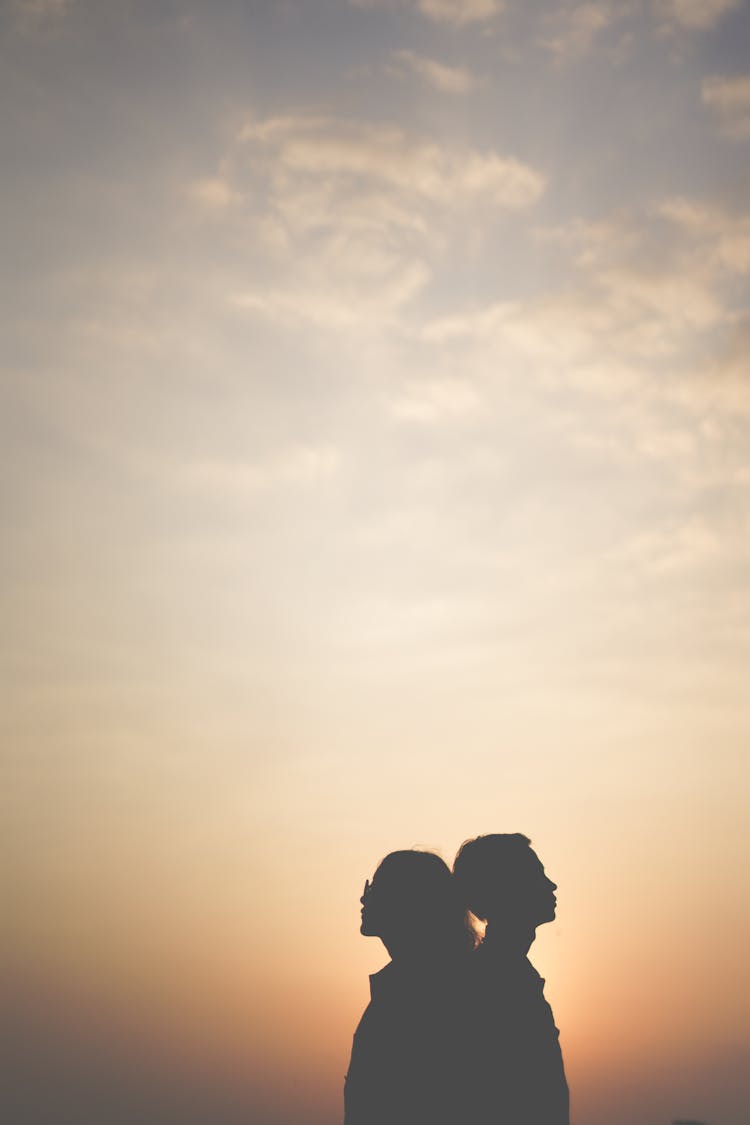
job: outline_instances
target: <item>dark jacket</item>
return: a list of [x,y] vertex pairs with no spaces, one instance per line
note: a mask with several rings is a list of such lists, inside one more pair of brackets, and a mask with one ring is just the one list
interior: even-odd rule
[[457,1034],[462,1020],[458,1005],[464,1002],[466,991],[459,963],[423,964],[409,967],[408,971],[391,961],[384,969],[370,977],[371,999],[355,1032],[344,1094],[345,1125],[455,1125],[464,1118],[458,1104],[461,1094],[455,1055]]
[[543,995],[544,981],[523,953],[510,953],[488,941],[472,957],[471,989],[474,994],[473,1008],[477,1016],[473,1022],[466,1087],[470,1092],[472,1111],[480,1116],[484,1125],[569,1125],[569,1096],[557,1029],[550,1006]]

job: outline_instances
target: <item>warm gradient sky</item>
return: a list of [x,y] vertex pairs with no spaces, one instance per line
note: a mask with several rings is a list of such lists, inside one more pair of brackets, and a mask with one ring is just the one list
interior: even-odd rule
[[1,9],[0,110],[3,134],[2,621],[5,867],[12,881],[3,942],[23,1125],[59,1125],[62,1102],[78,1125],[335,1125],[352,1032],[384,949],[358,935],[360,886],[387,850],[418,844],[451,856],[469,834],[525,831],[560,887],[558,921],[540,934],[535,955],[562,1030],[576,1125],[664,1125],[677,1116],[737,1125],[748,1121],[748,736],[750,732],[750,5],[733,0],[111,0],[6,0]]

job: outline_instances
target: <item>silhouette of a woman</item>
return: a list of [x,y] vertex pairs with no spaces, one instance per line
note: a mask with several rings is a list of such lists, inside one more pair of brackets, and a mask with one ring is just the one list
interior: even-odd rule
[[461,1023],[459,1008],[464,991],[463,973],[473,941],[466,924],[466,916],[448,866],[434,853],[413,850],[392,852],[383,859],[362,895],[361,934],[380,937],[392,959],[384,968],[370,977],[371,998],[355,1033],[350,1064],[345,1084],[345,1125],[446,1125],[461,1120],[454,1072],[455,1046]]

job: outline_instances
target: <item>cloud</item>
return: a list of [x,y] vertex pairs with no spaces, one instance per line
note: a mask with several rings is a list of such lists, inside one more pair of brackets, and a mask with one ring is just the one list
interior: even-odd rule
[[[553,231],[539,231],[552,261],[556,250],[566,259],[565,284],[522,299],[497,300],[425,321],[420,339],[443,363],[460,361],[480,386],[501,379],[504,387],[524,387],[531,399],[547,400],[547,414],[550,419],[549,397],[565,392],[560,400],[559,423],[569,442],[602,458],[665,460],[691,484],[735,480],[747,435],[737,436],[732,429],[750,408],[746,374],[746,334],[737,328],[742,321],[742,282],[750,272],[750,216],[685,199],[668,199],[651,209],[593,224],[574,222]],[[626,411],[610,433],[591,432],[590,411],[608,411],[617,403]]]
[[659,208],[660,214],[680,228],[690,236],[694,254],[699,255],[703,264],[703,272],[708,267],[713,273],[717,270],[739,275],[750,274],[750,215],[732,214],[718,207],[695,202],[682,198],[673,198],[663,202]]
[[73,4],[74,0],[11,0],[10,10],[13,16],[16,27],[22,33],[31,33],[67,15]]
[[[712,259],[703,243],[692,236],[671,255],[665,252],[660,235],[653,231],[639,239],[628,222],[603,224],[574,224],[558,233],[571,266],[570,281],[565,288],[522,301],[499,301],[459,315],[435,318],[424,329],[425,338],[437,342],[484,341],[487,346],[508,348],[525,363],[539,369],[545,380],[570,382],[607,392],[606,371],[616,370],[618,385],[642,364],[672,361],[681,356],[688,340],[731,320],[730,312],[723,302],[717,275],[718,263]],[[601,384],[595,370],[605,372]]]
[[717,115],[722,132],[733,139],[745,139],[750,137],[750,74],[729,77],[716,76],[708,78],[703,81],[701,93],[703,102]]
[[505,0],[348,0],[354,6],[362,8],[391,7],[408,7],[430,20],[450,27],[459,28],[474,24],[486,23],[502,12],[506,8]]
[[190,198],[199,205],[212,212],[222,212],[238,200],[238,196],[230,187],[226,179],[216,176],[197,180],[188,185],[187,191]]
[[[722,303],[703,277],[691,277],[671,268],[630,268],[626,266],[601,272],[598,282],[617,321],[648,327],[653,325],[659,333],[660,339],[645,335],[649,351],[653,354],[663,351],[673,351],[679,346],[678,335],[686,329],[708,329],[719,323],[726,315]],[[632,342],[637,346],[640,334],[636,331]]]
[[14,0],[13,6],[20,15],[31,18],[44,18],[48,16],[57,16],[62,14],[71,7],[72,0]]
[[458,27],[473,23],[488,21],[504,10],[505,5],[503,0],[419,0],[418,9],[425,16],[435,21]]
[[264,494],[276,488],[311,488],[330,480],[338,472],[340,458],[338,450],[329,446],[298,446],[277,450],[264,460],[248,461],[212,458],[185,462],[171,469],[173,480],[178,488],[193,492],[232,497]]
[[671,520],[669,527],[634,535],[630,540],[619,547],[616,554],[621,563],[628,566],[637,572],[668,577],[686,573],[693,574],[697,570],[708,569],[720,560],[724,546],[720,535],[704,516],[693,515],[687,518]]
[[444,376],[444,377],[416,379],[407,382],[392,395],[388,405],[390,410],[396,419],[420,423],[432,423],[451,415],[462,416],[475,410],[481,406],[481,398],[476,388],[464,378]]
[[591,0],[587,2],[562,7],[544,18],[545,33],[541,37],[540,44],[561,59],[575,58],[585,54],[589,51],[600,34],[613,25],[633,15],[633,4],[626,2],[617,4],[608,0]]
[[[368,277],[366,263],[360,278],[356,276],[356,263],[345,258],[334,264],[339,267],[324,285],[315,286],[309,272],[304,268],[300,270],[301,279],[284,284],[238,292],[231,298],[235,306],[261,315],[281,326],[305,322],[309,325],[334,329],[361,329],[364,323],[374,327],[393,322],[400,310],[422,291],[430,277],[429,269],[417,263],[394,269],[390,275],[371,270]],[[346,300],[346,288],[350,296]]]
[[467,224],[490,230],[502,214],[531,208],[543,194],[546,181],[538,171],[507,155],[415,138],[400,128],[381,125],[364,126],[325,118],[300,116],[249,122],[240,132],[235,153],[228,161],[223,189],[210,180],[209,200],[239,197],[244,203],[231,209],[253,228],[255,241],[268,258],[263,286],[241,286],[232,294],[233,303],[285,324],[300,316],[316,324],[340,327],[389,322],[425,288],[450,246],[465,243]]
[[582,282],[574,292],[549,294],[533,300],[497,302],[468,314],[437,318],[425,326],[424,338],[438,343],[459,342],[481,342],[488,348],[500,347],[513,353],[529,372],[533,371],[551,385],[565,383],[607,393],[608,371],[617,372],[612,388],[622,389],[626,368],[680,355],[688,332],[710,328],[722,320],[722,307],[705,284],[667,272],[651,276],[646,272],[614,267]]
[[334,184],[395,190],[405,198],[419,199],[444,207],[481,204],[501,209],[525,209],[538,201],[544,189],[544,179],[540,173],[512,157],[461,147],[452,147],[415,139],[396,126],[356,126],[330,120],[284,119],[247,125],[240,138],[270,159],[272,176],[277,184],[289,176],[325,179]]
[[739,8],[742,0],[657,0],[655,7],[658,15],[669,24],[675,24],[681,27],[692,30],[705,30],[714,26],[728,13]]
[[427,84],[443,93],[455,95],[466,95],[478,86],[478,79],[469,71],[463,68],[448,66],[437,61],[418,54],[413,51],[404,49],[393,52],[394,58]]

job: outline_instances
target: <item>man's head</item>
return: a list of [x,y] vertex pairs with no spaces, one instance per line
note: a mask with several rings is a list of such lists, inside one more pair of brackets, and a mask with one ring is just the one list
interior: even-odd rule
[[480,919],[503,926],[535,928],[539,925],[554,920],[556,904],[554,893],[556,886],[545,874],[543,865],[530,846],[530,840],[520,833],[483,835],[465,842],[459,850],[454,865],[454,876],[462,894],[465,905]]

